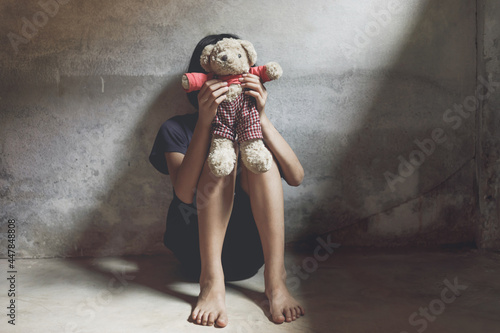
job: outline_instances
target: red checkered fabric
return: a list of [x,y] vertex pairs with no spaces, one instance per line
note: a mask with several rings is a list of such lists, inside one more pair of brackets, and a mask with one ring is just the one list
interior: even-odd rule
[[244,94],[240,94],[233,102],[223,101],[219,106],[217,112],[212,124],[213,133],[233,141],[238,140],[240,143],[252,139],[262,139],[263,137],[258,110],[257,110],[254,98]]

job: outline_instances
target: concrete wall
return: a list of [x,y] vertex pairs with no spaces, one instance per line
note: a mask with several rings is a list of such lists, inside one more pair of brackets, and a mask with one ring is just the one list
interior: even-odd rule
[[[477,121],[467,104],[476,91],[476,2],[451,0],[279,1],[159,1],[155,0],[87,1],[38,1],[22,2],[7,0],[1,2],[0,43],[0,121],[1,232],[5,232],[7,219],[16,219],[18,257],[34,257],[155,253],[165,251],[161,239],[172,189],[168,178],[154,171],[147,158],[160,123],[176,114],[192,112],[178,82],[197,41],[209,33],[233,32],[253,42],[259,54],[259,63],[275,60],[285,69],[281,80],[267,84],[270,95],[267,107],[268,115],[302,160],[307,176],[299,189],[285,186],[286,241],[299,243],[329,232],[344,245],[425,245],[474,242],[479,231],[474,223],[478,210],[475,157]],[[1,252],[6,250],[6,237],[2,237]],[[464,105],[466,110],[460,113],[453,105]],[[41,9],[40,3],[52,3]]]
[[[500,177],[500,116],[499,112],[500,108],[500,26],[497,21],[500,14],[500,2],[491,0],[483,0],[479,2],[478,47],[479,54],[478,71],[482,76],[489,76],[494,83],[487,98],[483,98],[478,114],[477,166],[479,189],[478,195],[480,215],[476,236],[479,247],[490,249],[500,249]],[[486,95],[488,91],[480,93]]]

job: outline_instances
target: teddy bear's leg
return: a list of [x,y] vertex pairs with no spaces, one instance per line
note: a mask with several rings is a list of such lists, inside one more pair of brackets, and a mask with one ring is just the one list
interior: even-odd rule
[[226,176],[230,174],[233,170],[235,165],[236,159],[236,154],[233,141],[223,137],[216,135],[215,134],[212,138],[209,155],[208,156],[208,165],[211,171],[215,176],[220,177]]
[[247,167],[247,169],[257,174],[266,172],[271,169],[273,159],[272,155],[265,145],[261,139],[252,139],[240,143],[241,155],[243,164]]
[[259,115],[254,98],[245,94],[244,97],[243,104],[237,116],[237,123],[236,130],[240,144],[241,156],[243,164],[251,171],[254,173],[263,173],[268,171],[271,167],[273,158],[271,153],[264,144],[263,140],[263,135]]

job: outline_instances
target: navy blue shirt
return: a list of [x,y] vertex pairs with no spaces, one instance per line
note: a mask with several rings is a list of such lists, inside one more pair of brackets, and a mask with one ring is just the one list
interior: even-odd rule
[[185,155],[194,131],[198,117],[197,111],[196,113],[174,116],[163,123],[159,130],[154,143],[149,159],[152,165],[160,172],[164,174],[169,174],[168,168],[165,157],[165,152],[178,152]]

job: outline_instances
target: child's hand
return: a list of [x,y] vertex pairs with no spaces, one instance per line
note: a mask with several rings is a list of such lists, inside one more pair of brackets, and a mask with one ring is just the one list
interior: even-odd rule
[[239,79],[243,88],[247,88],[251,90],[245,91],[245,94],[252,96],[256,99],[256,105],[258,110],[261,117],[264,115],[265,108],[265,104],[267,99],[268,94],[265,88],[261,82],[259,77],[253,74],[246,73],[248,74],[243,74],[243,77]]
[[199,115],[199,120],[203,125],[208,126],[211,124],[216,114],[218,106],[221,102],[225,100],[228,89],[227,82],[222,81],[214,79],[215,80],[210,80],[204,83],[198,95]]

